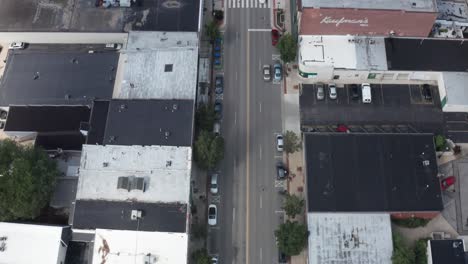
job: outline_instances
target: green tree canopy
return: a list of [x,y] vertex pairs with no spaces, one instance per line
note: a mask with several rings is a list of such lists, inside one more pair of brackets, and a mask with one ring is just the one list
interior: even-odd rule
[[205,26],[205,30],[207,37],[211,40],[209,41],[214,42],[215,39],[220,36],[220,34],[217,22],[214,19],[207,24]]
[[200,249],[198,250],[193,252],[192,255],[192,259],[195,264],[211,264],[211,260],[209,255],[208,254],[206,249]]
[[303,208],[305,204],[305,200],[296,195],[293,195],[287,194],[283,208],[288,216],[293,218],[298,214],[302,213],[303,212]]
[[286,63],[290,62],[294,60],[295,60],[297,51],[297,42],[291,34],[287,33],[288,34],[283,35],[280,39],[277,46],[279,50],[281,58],[282,61]]
[[296,222],[292,222],[288,220],[285,223],[281,224],[279,228],[275,232],[276,240],[277,238],[278,247],[282,252],[289,256],[298,255],[306,245],[307,240],[308,236],[308,232],[307,228],[304,224],[300,224]]
[[288,130],[284,135],[284,148],[285,152],[289,153],[293,153],[301,149],[301,144],[299,138],[296,133],[293,132]]
[[47,205],[54,187],[56,177],[58,173],[57,167],[55,162],[49,159],[45,152],[39,149],[21,146],[10,140],[2,140],[0,146],[0,221],[9,221],[17,219],[32,219],[36,217],[40,214],[41,209]]
[[202,169],[209,170],[214,169],[217,164],[224,156],[224,141],[222,137],[216,136],[212,133],[205,130],[201,130],[199,134],[194,146],[195,152],[195,160],[198,166]]
[[198,131],[204,130],[209,131],[213,130],[214,121],[215,123],[216,114],[214,110],[214,106],[210,104],[207,105],[205,104],[199,107],[196,112],[195,117],[196,126]]
[[415,258],[414,251],[410,248],[404,244],[402,237],[398,233],[394,233],[393,236],[393,245],[394,249],[392,259],[392,263],[395,264],[414,264]]

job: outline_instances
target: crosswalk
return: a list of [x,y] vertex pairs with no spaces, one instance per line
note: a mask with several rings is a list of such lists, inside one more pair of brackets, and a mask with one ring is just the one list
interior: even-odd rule
[[226,0],[227,2],[227,8],[271,8],[271,2],[274,0]]

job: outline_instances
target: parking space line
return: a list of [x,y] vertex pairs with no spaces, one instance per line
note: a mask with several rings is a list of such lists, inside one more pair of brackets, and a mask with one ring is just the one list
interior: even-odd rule
[[348,105],[350,104],[349,97],[349,90],[346,84],[345,83],[344,88],[346,92],[347,101]]
[[383,90],[383,86],[384,85],[380,84],[380,91],[382,103],[382,105],[385,105],[384,101],[384,97],[383,92],[384,94]]
[[262,196],[261,194],[259,199],[260,205],[261,210],[262,208]]
[[261,114],[262,110],[262,104],[263,103],[259,102],[259,111]]

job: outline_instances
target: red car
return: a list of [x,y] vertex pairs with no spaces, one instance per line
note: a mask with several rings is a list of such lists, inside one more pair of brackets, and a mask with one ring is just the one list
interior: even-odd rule
[[274,46],[276,46],[280,37],[280,35],[278,31],[279,30],[273,29],[271,30],[272,44]]
[[455,183],[456,179],[454,176],[449,176],[451,177],[444,178],[441,182],[441,188],[442,190],[446,190]]

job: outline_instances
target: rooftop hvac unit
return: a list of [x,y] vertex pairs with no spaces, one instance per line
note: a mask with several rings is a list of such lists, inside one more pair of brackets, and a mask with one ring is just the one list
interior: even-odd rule
[[132,210],[131,213],[131,220],[133,221],[137,221],[135,220],[141,219],[142,215],[142,211],[140,210]]

